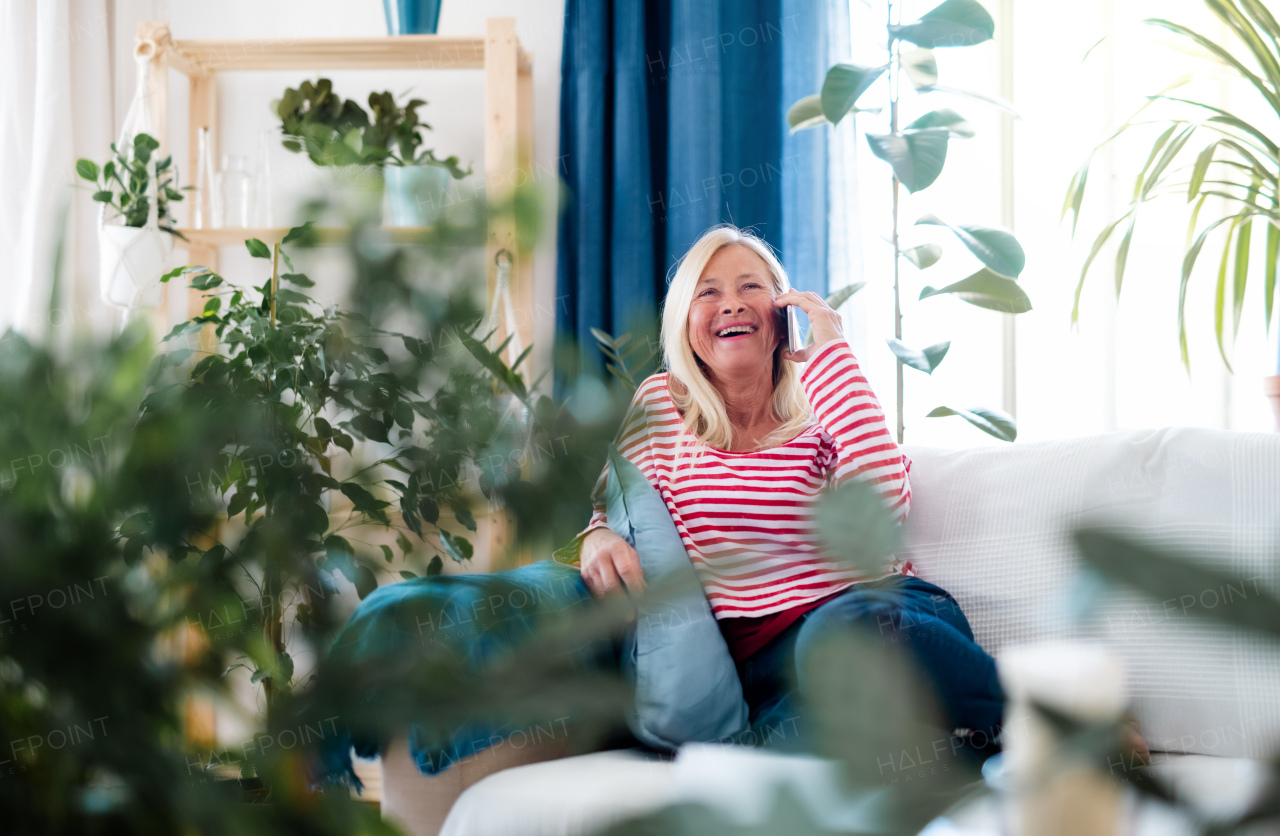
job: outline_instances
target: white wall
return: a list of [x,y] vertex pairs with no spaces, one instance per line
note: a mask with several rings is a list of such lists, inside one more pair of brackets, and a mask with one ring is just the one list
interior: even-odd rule
[[[132,98],[134,74],[131,53],[137,21],[166,20],[175,39],[354,37],[384,37],[386,30],[382,0],[134,0],[115,0],[115,108],[119,125]],[[557,171],[560,58],[564,11],[564,0],[444,0],[437,32],[443,35],[484,35],[486,17],[515,17],[522,47],[533,56],[535,155],[535,172]],[[324,71],[344,97],[363,102],[370,91],[386,89],[398,95],[409,92],[429,102],[419,113],[432,127],[425,147],[435,147],[441,157],[453,154],[474,165],[476,178],[484,178],[483,131],[484,75],[480,70],[436,70],[428,71]],[[279,124],[268,107],[287,87],[320,75],[322,67],[315,72],[249,72],[219,74],[221,152],[249,156],[251,168],[260,130]],[[554,231],[556,185],[548,175],[539,183],[546,187],[544,237],[534,258],[534,315],[535,363],[549,362],[554,323],[555,254]],[[275,224],[281,226],[294,220],[288,210],[316,184],[317,170],[304,156],[291,154],[276,143],[271,153]],[[187,88],[185,76],[170,71],[170,141],[184,183],[194,182],[187,170]],[[261,281],[242,246],[222,250],[221,271],[232,281]],[[308,266],[318,273],[322,288],[338,294],[342,265],[320,261]]]

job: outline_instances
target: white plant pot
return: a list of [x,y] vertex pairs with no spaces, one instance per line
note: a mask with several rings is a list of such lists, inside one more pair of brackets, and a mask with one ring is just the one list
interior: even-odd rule
[[99,228],[100,292],[102,299],[109,304],[122,308],[131,308],[146,298],[149,292],[158,286],[165,265],[174,247],[173,235],[162,230],[112,225],[104,225]]
[[385,171],[389,216],[389,225],[405,227],[433,226],[443,214],[451,175],[446,169],[436,166],[388,166]]

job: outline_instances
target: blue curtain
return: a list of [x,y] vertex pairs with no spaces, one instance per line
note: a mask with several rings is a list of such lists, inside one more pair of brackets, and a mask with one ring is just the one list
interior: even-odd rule
[[599,368],[602,360],[588,329],[596,327],[615,334],[631,329],[639,318],[657,316],[673,265],[706,228],[726,220],[754,230],[776,248],[796,287],[825,293],[828,287],[829,203],[833,198],[828,178],[829,130],[809,130],[790,136],[784,115],[794,100],[819,90],[829,64],[846,58],[839,46],[847,44],[848,0],[567,0],[562,66],[560,152],[569,198],[558,228],[557,330],[561,337],[577,340],[584,363]]

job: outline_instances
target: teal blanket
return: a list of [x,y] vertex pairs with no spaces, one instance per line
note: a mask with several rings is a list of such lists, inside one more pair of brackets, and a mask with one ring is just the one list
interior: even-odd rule
[[[356,703],[321,752],[323,777],[330,779],[345,777],[359,787],[351,766],[351,748],[362,757],[372,757],[384,750],[386,723],[400,717],[408,722],[410,753],[423,774],[438,774],[459,760],[521,734],[533,740],[550,723],[554,734],[566,733],[576,719],[561,706],[556,710],[526,709],[514,723],[499,688],[477,688],[482,675],[536,635],[538,626],[554,613],[569,614],[590,604],[591,597],[576,568],[545,561],[512,570],[486,575],[439,576],[420,578],[379,588],[362,602],[335,641],[329,657],[334,669],[370,673],[347,685]],[[617,658],[613,643],[606,638],[559,645],[555,661],[536,657],[530,664],[557,665],[564,671],[617,671]],[[405,706],[405,694],[414,694],[415,703]]]

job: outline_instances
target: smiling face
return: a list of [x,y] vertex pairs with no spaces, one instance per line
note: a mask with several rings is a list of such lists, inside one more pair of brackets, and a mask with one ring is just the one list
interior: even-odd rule
[[758,255],[746,246],[731,244],[717,251],[707,263],[694,290],[687,321],[689,340],[694,352],[706,365],[714,377],[726,379],[773,368],[773,357],[781,338],[777,309],[772,302],[776,294],[772,277],[767,265]]

